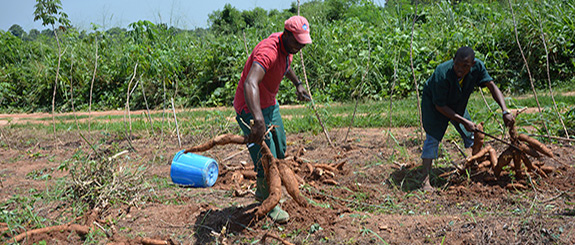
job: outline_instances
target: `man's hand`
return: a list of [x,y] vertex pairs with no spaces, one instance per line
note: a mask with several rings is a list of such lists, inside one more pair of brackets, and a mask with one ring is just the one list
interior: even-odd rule
[[515,122],[514,114],[507,110],[505,103],[504,97],[502,93],[493,81],[488,81],[486,85],[490,91],[494,100],[498,103],[503,111],[503,116],[504,124],[508,127],[512,127]]
[[468,132],[475,132],[477,128],[476,124],[471,121],[468,120],[464,118],[461,123],[465,128]]
[[296,88],[297,99],[300,101],[311,101],[311,97],[310,96],[302,84],[299,84]]
[[266,131],[265,122],[264,120],[254,120],[254,122],[251,126],[251,131],[247,139],[247,143],[255,143],[259,145],[261,145],[263,141],[264,135]]
[[514,117],[513,113],[508,112],[504,114],[503,113],[503,118],[505,126],[510,128],[513,127],[513,126],[515,122],[515,115]]
[[461,123],[465,128],[468,132],[474,132],[477,128],[476,124],[462,116],[459,115],[454,112],[450,107],[446,106],[437,106],[436,104],[436,109],[451,120]]

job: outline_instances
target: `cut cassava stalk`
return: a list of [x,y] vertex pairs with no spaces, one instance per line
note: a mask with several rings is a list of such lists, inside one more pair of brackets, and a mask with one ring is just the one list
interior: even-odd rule
[[[522,58],[523,58],[524,64],[528,75],[535,101],[536,101],[540,117],[543,118],[543,114],[539,100],[536,92],[534,83],[529,66],[529,63],[524,54],[522,45],[518,36],[518,30],[512,3],[511,0],[508,0],[509,5],[511,12],[514,27],[515,39],[518,45],[519,50]],[[543,124],[548,136],[550,135],[550,133],[546,123],[543,119]]]
[[[304,80],[310,97],[310,101],[312,106],[312,108],[317,118],[319,123],[323,130],[325,136],[330,146],[333,148],[335,147],[333,144],[324,124],[321,118],[315,103],[311,91],[311,87],[310,87],[308,79],[304,60],[303,52],[298,52],[300,53],[302,72],[304,76]],[[298,15],[300,15],[299,12],[299,0],[298,1]]]

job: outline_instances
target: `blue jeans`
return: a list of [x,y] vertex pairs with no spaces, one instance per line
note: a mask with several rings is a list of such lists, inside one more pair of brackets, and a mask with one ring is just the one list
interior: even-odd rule
[[[436,159],[438,156],[439,141],[427,133],[423,146],[421,158],[424,159]],[[473,133],[467,131],[462,124],[457,123],[453,121],[450,121],[462,138],[463,139],[465,148],[469,148],[469,147],[473,146],[474,140]]]

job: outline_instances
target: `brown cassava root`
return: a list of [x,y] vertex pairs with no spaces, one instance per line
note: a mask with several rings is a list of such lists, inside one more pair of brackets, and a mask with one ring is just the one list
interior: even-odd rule
[[60,225],[41,228],[28,231],[22,233],[16,236],[9,240],[9,241],[20,242],[26,238],[31,236],[45,233],[49,233],[55,231],[75,231],[79,236],[83,237],[89,233],[90,229],[88,226],[81,225],[75,224],[67,224],[63,225]]
[[291,184],[285,185],[286,191],[294,198],[297,203],[303,206],[304,206],[308,203],[307,202],[304,197],[300,195],[298,185],[299,182],[295,176],[295,174],[283,161],[278,164],[279,169],[279,173],[281,178],[282,183],[294,183],[296,184]]
[[193,152],[201,152],[206,151],[212,148],[217,145],[224,145],[233,143],[236,144],[243,144],[247,143],[247,138],[243,136],[230,134],[224,134],[226,135],[221,135],[214,138],[205,143],[185,150],[184,153]]
[[509,147],[503,152],[499,155],[497,162],[498,162],[493,169],[495,176],[499,176],[503,168],[509,164],[513,158],[513,149]]
[[[74,232],[78,234],[82,238],[80,239],[85,239],[87,235],[95,229],[94,226],[95,220],[98,220],[99,211],[95,209],[90,212],[84,215],[84,219],[85,223],[91,225],[85,225],[69,223],[68,224],[45,227],[37,229],[26,231],[7,240],[7,242],[15,242],[19,243],[32,236],[54,232],[63,231]],[[143,237],[139,237],[137,238],[130,239],[126,242],[129,244],[158,245],[170,244],[175,244],[171,239],[165,240],[161,240]],[[109,235],[106,231],[106,235],[113,240],[115,239],[115,235]],[[81,218],[77,218],[76,221]]]
[[[527,155],[537,158],[541,158],[541,154],[553,158],[553,152],[540,142],[526,135],[517,133],[515,126],[509,128],[509,132],[511,143],[514,147],[510,146],[500,155],[499,159],[504,158],[509,158],[510,153],[514,163],[514,171],[518,177],[522,177],[522,163],[524,164],[528,171],[534,172],[543,177],[547,177],[546,171],[541,170],[540,166],[533,164]],[[496,177],[500,177],[501,169],[510,162],[505,162],[506,159],[502,162],[498,163],[494,169],[494,173]]]
[[300,165],[298,166],[303,166],[303,172],[307,173],[307,178],[313,186],[316,181],[324,184],[331,185],[340,185],[336,180],[334,180],[336,172],[343,171],[343,168],[348,159],[346,158],[341,159],[336,162],[331,164],[319,163],[313,163],[300,157],[303,152],[300,150],[294,158],[294,161]]
[[554,157],[553,152],[542,143],[533,138],[530,137],[524,134],[519,134],[518,139],[521,141],[525,142],[532,148],[546,156],[549,157],[553,158]]
[[[484,139],[485,135],[477,131],[475,132],[474,133],[474,143],[472,147],[472,155],[476,155],[481,149],[482,148],[484,143]],[[483,122],[477,124],[477,129],[481,131],[485,130],[484,129],[483,126]]]
[[[254,214],[258,217],[261,217],[265,215],[276,206],[281,198],[281,186],[284,185],[289,194],[300,206],[307,207],[308,203],[299,191],[298,181],[294,173],[290,167],[293,160],[281,159],[276,159],[272,154],[265,142],[262,142],[261,149],[262,156],[261,160],[264,168],[265,175],[269,188],[269,195],[261,204]],[[197,152],[206,151],[217,145],[234,144],[243,144],[247,143],[247,138],[244,136],[229,134],[225,134],[216,137],[203,144],[190,148],[184,151],[185,153],[190,152]]]
[[[548,167],[544,167],[542,163],[533,164],[529,156],[539,159],[542,155],[555,159],[552,151],[542,143],[524,134],[518,134],[514,125],[509,128],[509,133],[512,145],[508,146],[498,157],[496,151],[490,145],[482,148],[485,135],[477,131],[475,132],[474,145],[472,149],[472,156],[468,157],[464,162],[464,169],[470,168],[475,162],[480,171],[485,170],[486,167],[490,166],[494,173],[495,177],[499,177],[503,168],[513,162],[512,169],[520,179],[523,176],[522,163],[528,171],[533,172],[546,178],[548,173],[552,172],[554,168]],[[477,125],[479,130],[483,132],[483,123]]]

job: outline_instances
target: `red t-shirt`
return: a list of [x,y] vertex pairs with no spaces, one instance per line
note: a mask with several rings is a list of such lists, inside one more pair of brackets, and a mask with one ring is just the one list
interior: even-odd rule
[[245,101],[244,92],[244,84],[252,65],[255,62],[260,65],[265,70],[265,74],[262,80],[259,84],[260,104],[261,108],[263,109],[276,104],[276,96],[278,92],[280,84],[287,71],[292,60],[292,55],[286,51],[281,40],[282,32],[274,33],[267,38],[261,41],[254,49],[245,64],[235,95],[233,104],[237,113],[240,114],[243,110],[248,113],[250,112]]

